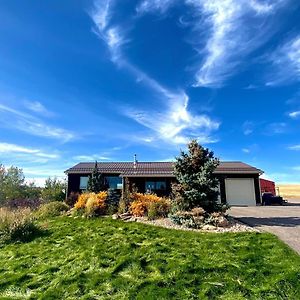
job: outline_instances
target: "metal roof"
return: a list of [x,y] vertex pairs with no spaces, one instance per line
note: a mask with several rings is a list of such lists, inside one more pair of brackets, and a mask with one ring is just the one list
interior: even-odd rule
[[[173,177],[173,170],[174,162],[138,162],[135,166],[133,162],[98,162],[98,168],[99,172],[103,173],[112,174],[119,174],[123,177]],[[215,171],[216,174],[259,174],[263,173],[261,170],[249,165],[239,161],[233,161],[229,162],[220,162],[220,164]],[[64,172],[70,174],[89,174],[93,171],[95,164],[94,162],[84,162],[76,165],[69,169]]]

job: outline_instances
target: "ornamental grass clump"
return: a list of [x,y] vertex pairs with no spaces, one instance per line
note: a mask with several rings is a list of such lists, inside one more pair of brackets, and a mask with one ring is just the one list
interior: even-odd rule
[[29,241],[42,230],[34,223],[35,219],[29,208],[23,209],[12,210],[5,208],[0,208],[0,244],[19,241],[20,242]]

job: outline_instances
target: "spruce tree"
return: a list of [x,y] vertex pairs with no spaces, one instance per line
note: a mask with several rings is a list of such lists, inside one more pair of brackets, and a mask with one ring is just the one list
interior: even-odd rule
[[188,153],[181,151],[180,157],[176,157],[174,169],[174,174],[178,182],[173,184],[172,189],[176,206],[180,210],[190,210],[195,207],[201,207],[209,212],[217,211],[221,208],[218,202],[218,181],[214,174],[215,170],[219,164],[219,159],[214,157],[214,153],[207,148],[205,148],[198,144],[197,140],[192,140],[188,145]]
[[95,163],[95,166],[92,173],[89,177],[87,186],[87,190],[90,192],[98,193],[101,191],[105,191],[108,189],[108,185],[107,181],[103,175],[104,174],[99,173],[98,167],[97,164],[97,160]]

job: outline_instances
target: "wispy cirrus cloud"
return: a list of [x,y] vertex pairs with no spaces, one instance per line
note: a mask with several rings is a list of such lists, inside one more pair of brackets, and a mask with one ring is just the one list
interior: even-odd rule
[[8,143],[0,142],[0,153],[2,154],[6,154],[19,153],[28,154],[39,157],[51,159],[56,159],[60,157],[59,154],[55,153],[47,153],[43,151],[40,149],[35,149],[30,147],[26,147],[14,144]]
[[149,12],[155,11],[159,11],[161,13],[165,13],[169,8],[171,6],[177,1],[175,0],[144,0],[137,5],[136,10],[139,15]]
[[92,161],[101,161],[105,160],[103,161],[113,160],[110,157],[96,154],[92,154],[94,155],[81,155],[73,156],[73,159],[77,161],[81,161],[82,162],[87,161],[91,162]]
[[95,26],[93,30],[98,37],[103,40],[109,49],[111,56],[112,61],[117,64],[122,63],[121,52],[121,46],[125,44],[127,41],[124,37],[119,26],[111,25],[110,23],[112,15],[112,10],[114,6],[115,1],[111,0],[105,0],[101,1],[97,0],[99,1],[94,1],[94,7],[90,14]]
[[[136,79],[137,83],[143,84],[152,90],[155,94],[155,96],[163,101],[165,109],[161,107],[159,112],[155,111],[149,112],[131,108],[124,109],[124,114],[154,132],[154,136],[140,136],[141,141],[148,143],[160,140],[177,144],[185,144],[190,137],[198,138],[199,141],[205,143],[216,141],[210,137],[210,133],[219,127],[219,122],[215,122],[205,115],[192,115],[188,110],[189,99],[184,90],[171,90],[166,88],[139,68],[127,60],[122,53],[122,47],[128,40],[121,31],[119,26],[111,25],[112,12],[114,0],[96,1],[94,9],[90,15],[96,27],[94,30],[99,38],[105,42],[110,51],[112,62],[128,71]],[[145,11],[153,5],[158,9],[164,10],[172,1],[150,1],[141,4],[139,12]]]
[[272,63],[273,67],[270,77],[265,85],[272,86],[289,83],[295,81],[300,81],[300,35],[298,35],[288,40],[278,47],[270,57],[269,59]]
[[199,15],[198,21],[194,26],[196,30],[199,34],[203,35],[203,30],[209,30],[204,53],[200,47],[195,46],[199,52],[204,54],[204,58],[199,66],[199,69],[196,74],[196,86],[215,87],[222,86],[227,79],[236,73],[243,59],[250,53],[266,42],[270,29],[267,25],[266,21],[269,15],[275,12],[282,1],[274,1],[262,2],[258,1],[224,0],[215,0],[217,1],[204,0],[200,1],[196,0],[187,0],[187,3],[191,5],[198,11]]
[[298,145],[295,145],[288,147],[289,150],[300,151],[300,144],[296,144]]
[[248,135],[252,134],[255,128],[255,124],[251,121],[245,121],[242,126],[243,133],[244,135]]
[[218,141],[211,137],[212,132],[218,129],[221,124],[205,115],[194,115],[188,111],[188,103],[189,99],[187,95],[184,95],[183,101],[177,101],[177,103],[171,103],[167,112],[147,111],[148,112],[129,109],[125,112],[127,116],[131,118],[140,124],[150,129],[153,133],[153,135],[142,137],[142,140],[147,143],[152,143],[161,140],[168,143],[175,144],[186,144],[190,138],[196,138],[201,143],[212,143]]
[[[199,63],[196,67],[195,86],[212,87],[219,87],[223,85],[226,80],[236,73],[244,58],[267,41],[271,33],[270,27],[267,22],[269,16],[275,13],[287,1],[283,0],[271,0],[267,1],[251,0],[185,0],[184,3],[192,9],[192,13],[185,18],[192,20],[188,23],[192,28],[193,36],[191,39],[195,48],[199,55]],[[140,14],[155,11],[163,13],[178,1],[174,0],[166,1],[144,0],[137,6],[137,10]],[[204,36],[206,41],[202,42]]]
[[0,104],[0,126],[17,130],[33,135],[48,138],[58,139],[61,141],[66,142],[72,140],[76,138],[75,134],[70,131],[57,127],[49,125],[45,123],[40,119],[32,115],[13,108],[6,105]]
[[56,151],[49,152],[42,149],[29,147],[24,146],[10,143],[0,142],[0,156],[2,160],[8,162],[8,160],[12,164],[16,164],[20,163],[25,164],[41,164],[50,162],[57,161],[61,158],[60,153]]
[[32,112],[40,114],[44,116],[53,116],[54,114],[45,107],[41,102],[37,101],[33,101],[25,100],[24,103],[25,108],[28,110],[32,111]]
[[271,136],[274,135],[286,133],[288,129],[287,126],[288,125],[284,122],[275,122],[273,123],[267,124],[264,129],[263,134]]

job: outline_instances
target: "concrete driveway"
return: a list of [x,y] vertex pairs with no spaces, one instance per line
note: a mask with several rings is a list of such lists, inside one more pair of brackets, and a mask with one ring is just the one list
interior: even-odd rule
[[283,241],[300,254],[300,201],[294,200],[286,205],[282,206],[268,206],[246,207],[233,207],[229,210],[229,214],[234,217],[245,223],[264,231],[272,233],[276,235]]

